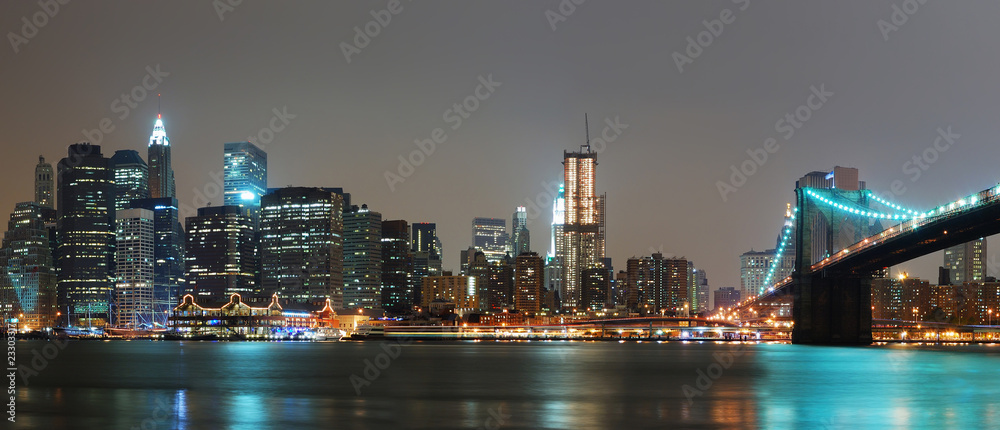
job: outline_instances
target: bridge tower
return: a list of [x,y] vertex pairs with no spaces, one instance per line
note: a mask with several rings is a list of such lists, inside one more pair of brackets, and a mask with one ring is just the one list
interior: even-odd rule
[[[794,236],[796,257],[791,290],[793,302],[793,324],[792,343],[803,344],[854,345],[871,343],[871,273],[837,273],[826,270],[812,272],[811,265],[868,236],[868,221],[860,217],[846,216],[832,207],[820,205],[806,193],[807,188],[795,189],[798,212],[795,218]],[[849,202],[857,206],[868,207],[868,193],[864,190],[849,190],[828,189],[820,191],[839,201]]]

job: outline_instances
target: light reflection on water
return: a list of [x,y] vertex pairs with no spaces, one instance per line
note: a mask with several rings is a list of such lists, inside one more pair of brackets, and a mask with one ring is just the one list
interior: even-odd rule
[[[750,345],[702,391],[698,377],[738,346],[708,343],[533,342],[529,343],[441,342],[409,344],[357,396],[350,375],[364,376],[366,362],[375,363],[385,343],[82,342],[73,342],[18,393],[18,428],[138,428],[217,429],[302,428],[486,428],[495,417],[504,417],[503,429],[718,427],[784,428],[1000,428],[1000,371],[1000,346],[885,346],[841,348],[773,344]],[[19,356],[24,357],[41,342],[18,342]],[[700,391],[686,398],[684,386]]]

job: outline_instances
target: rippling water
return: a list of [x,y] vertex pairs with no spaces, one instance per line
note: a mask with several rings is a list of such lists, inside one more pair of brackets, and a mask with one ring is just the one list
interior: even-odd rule
[[[1000,428],[1000,346],[923,346],[817,347],[781,344],[738,345],[701,343],[525,342],[521,343],[419,342],[401,346],[396,359],[382,351],[394,343],[117,342],[83,341],[69,343],[17,392],[17,428],[171,429],[414,428],[456,429],[725,428]],[[41,352],[46,342],[18,341],[19,364],[30,365],[33,349]]]

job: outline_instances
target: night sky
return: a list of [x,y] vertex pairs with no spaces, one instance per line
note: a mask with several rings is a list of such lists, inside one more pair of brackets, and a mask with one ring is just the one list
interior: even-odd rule
[[[609,119],[628,126],[599,154],[598,191],[608,193],[608,251],[616,270],[625,269],[625,259],[657,250],[690,258],[707,273],[712,287],[739,286],[739,253],[773,247],[796,179],[812,170],[829,170],[835,165],[857,167],[869,187],[884,192],[898,179],[907,189],[891,199],[921,210],[997,184],[1000,52],[997,2],[930,2],[897,14],[893,31],[893,2],[627,1],[588,1],[557,17],[560,1],[404,2],[386,25],[347,61],[342,48],[390,2],[245,2],[229,10],[207,2],[69,2],[14,51],[10,41],[41,8],[34,0],[0,4],[0,26],[8,43],[0,48],[0,117],[3,123],[0,210],[4,222],[16,202],[33,199],[32,174],[39,154],[54,163],[106,117],[115,129],[99,141],[106,156],[121,148],[145,152],[161,93],[166,130],[171,140],[179,201],[187,207],[204,206],[197,193],[208,193],[214,205],[223,203],[210,173],[221,171],[223,143],[248,139],[273,124],[282,129],[263,148],[269,155],[269,186],[339,186],[389,219],[436,223],[445,251],[444,268],[457,270],[459,251],[470,246],[472,217],[510,217],[516,206],[548,194],[543,184],[562,179],[562,152],[584,144],[584,114],[589,113],[592,139],[601,135]],[[716,186],[770,137],[780,146],[725,202]],[[392,192],[386,177],[437,128],[447,137]],[[802,104],[820,87],[833,94],[788,138],[775,124]],[[721,15],[730,22],[680,72],[674,58]],[[939,129],[949,127],[961,137],[915,178],[913,158],[932,148]],[[488,77],[500,84],[457,126],[452,106],[472,95]],[[532,248],[543,254],[549,247],[550,200],[531,224]],[[898,268],[935,282],[940,252]],[[144,80],[154,89],[132,108],[119,98]],[[169,74],[147,79],[148,68]],[[290,114],[274,122],[275,109]]]

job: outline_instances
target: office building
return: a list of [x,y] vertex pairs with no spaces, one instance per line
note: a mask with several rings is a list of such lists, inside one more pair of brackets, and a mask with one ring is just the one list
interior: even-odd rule
[[541,311],[544,276],[544,260],[535,252],[523,252],[515,258],[514,283],[514,308],[522,312],[533,314]]
[[153,212],[154,246],[153,292],[154,324],[165,326],[168,312],[179,303],[180,298],[186,285],[184,256],[185,246],[184,232],[179,221],[179,212],[177,199],[171,197],[133,200],[128,208],[149,210]]
[[350,309],[373,309],[381,307],[382,271],[382,216],[379,212],[371,211],[366,204],[360,207],[354,206],[344,214],[344,282],[343,307]]
[[111,310],[116,236],[115,232],[114,181],[110,160],[102,155],[100,146],[86,143],[79,143],[69,146],[68,155],[59,162],[57,179],[58,223],[57,227],[59,248],[57,254],[59,306],[64,322],[72,326],[100,327],[111,323]]
[[247,208],[247,214],[253,220],[254,228],[258,227],[261,198],[267,193],[267,154],[255,145],[249,142],[234,142],[224,144],[224,204],[228,206],[239,206]]
[[430,276],[423,278],[421,285],[422,292],[420,306],[426,310],[436,301],[455,304],[455,313],[461,315],[479,310],[477,292],[477,286],[478,278],[471,276]]
[[308,303],[325,301],[328,297],[335,308],[343,308],[343,254],[344,250],[343,227],[343,197],[332,191],[319,188],[290,187],[275,190],[265,195],[261,201],[260,222],[261,294],[268,296],[276,293],[293,301]]
[[154,255],[154,215],[152,211],[144,209],[125,209],[117,212],[116,227],[116,237],[115,308],[115,327],[134,329],[154,326],[154,294],[153,289]]
[[149,169],[147,165],[142,159],[137,151],[131,150],[119,150],[111,157],[111,161],[115,184],[115,210],[119,211],[129,208],[131,201],[150,198],[149,180]]
[[507,253],[506,249],[508,237],[506,230],[506,223],[504,219],[494,218],[480,218],[478,217],[473,219],[473,245],[478,251],[483,252],[489,262],[499,262]]
[[640,313],[647,314],[681,315],[690,309],[688,301],[688,291],[689,281],[687,260],[683,258],[664,258],[661,253],[654,253],[651,257],[630,258],[627,263],[628,290],[635,291],[636,303],[636,308]]
[[612,272],[602,266],[592,268],[584,269],[581,280],[581,300],[578,305],[579,310],[597,311],[606,309],[610,307],[610,300],[611,278]]
[[0,313],[18,316],[20,328],[24,330],[39,330],[56,325],[56,285],[57,281],[50,243],[50,232],[46,225],[44,210],[52,211],[36,202],[17,203],[11,215],[0,249],[0,266],[5,272],[0,278]]
[[563,290],[563,281],[565,253],[563,235],[563,231],[565,216],[565,210],[564,185],[560,184],[557,195],[553,200],[552,221],[550,235],[550,245],[549,250],[546,256],[545,279],[545,285],[548,291],[551,292],[554,300]]
[[987,264],[985,264],[987,252],[986,239],[982,238],[949,248],[944,250],[944,266],[948,271],[950,279],[952,285],[961,285],[967,282],[985,282]]
[[185,259],[187,288],[184,293],[199,296],[208,296],[216,299],[236,293],[244,295],[252,295],[258,291],[256,271],[258,266],[258,259],[254,228],[245,208],[237,206],[217,206],[211,207],[199,208],[196,216],[186,218],[185,227]]
[[166,134],[164,125],[160,114],[158,113],[148,145],[148,152],[149,198],[176,198],[174,174],[171,163],[171,147],[169,139]]
[[[429,276],[440,276],[442,272],[442,252],[439,239],[436,233],[436,223],[413,223],[411,227],[411,249],[413,257],[413,279],[414,285],[421,285],[421,278]],[[422,293],[422,288],[414,288],[414,302],[419,304]]]
[[43,156],[39,156],[39,163],[36,165],[34,178],[35,194],[35,202],[43,207],[53,209],[55,201],[55,188],[54,184],[55,178],[52,165],[46,162]]
[[564,151],[564,220],[563,224],[564,270],[561,296],[563,308],[576,308],[580,300],[581,278],[584,269],[600,267],[605,255],[605,250],[603,201],[604,197],[596,193],[596,179],[597,153],[591,150],[588,131],[587,144],[581,147],[581,152]]
[[413,264],[413,257],[411,252],[408,223],[404,220],[388,220],[382,222],[381,254],[382,262],[382,280],[381,303],[383,308],[388,312],[400,314],[411,311],[415,303],[414,285],[412,280]]
[[725,309],[731,309],[737,305],[738,305],[741,299],[740,291],[733,287],[723,287],[713,292],[714,307],[713,308],[715,312],[719,312]]
[[513,259],[525,252],[530,252],[530,233],[527,227],[527,212],[525,207],[521,206],[516,209],[512,216],[512,229],[509,242],[510,254]]

